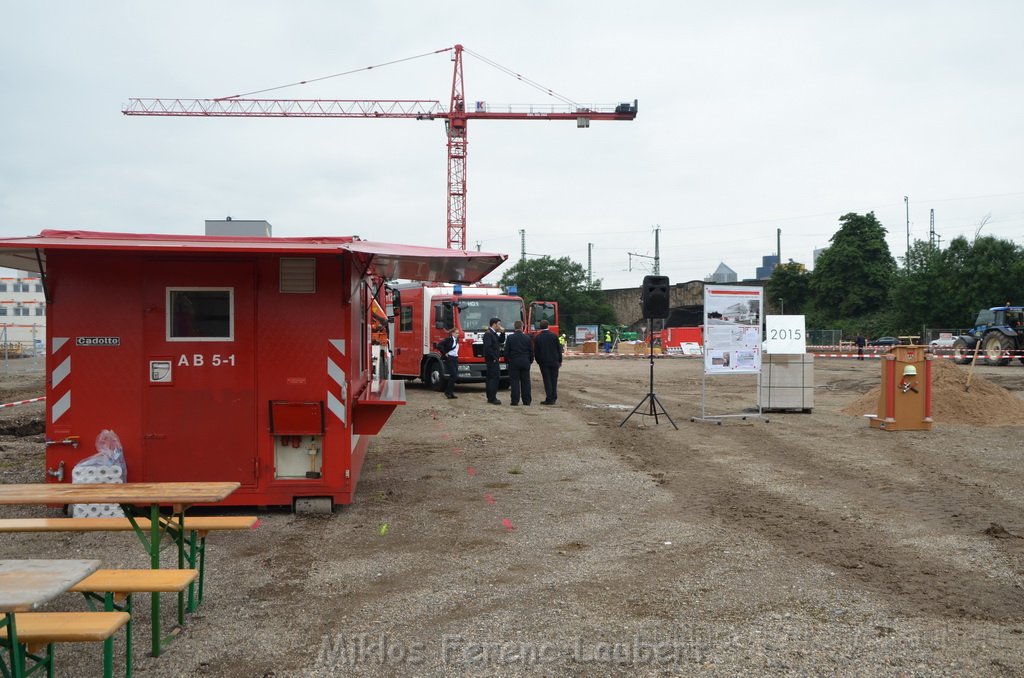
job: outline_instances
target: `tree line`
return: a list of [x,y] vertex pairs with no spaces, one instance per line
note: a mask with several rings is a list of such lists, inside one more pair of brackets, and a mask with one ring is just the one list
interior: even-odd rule
[[898,266],[885,241],[886,230],[872,212],[862,215],[851,212],[839,218],[840,228],[831,238],[830,245],[819,257],[812,272],[792,260],[777,267],[766,287],[766,302],[771,309],[781,298],[786,314],[805,314],[808,327],[840,329],[847,338],[861,333],[866,336],[919,334],[923,328],[964,328],[972,326],[979,309],[1011,303],[1024,305],[1024,248],[1010,241],[991,236],[957,237],[944,248],[926,241],[915,241]]
[[567,257],[555,258],[544,256],[536,258],[521,259],[500,278],[499,285],[506,288],[515,285],[518,293],[527,303],[538,300],[559,302],[559,324],[562,332],[572,334],[576,325],[597,324],[616,324],[614,311],[601,292],[601,279],[589,280],[586,271],[583,266]]
[[[848,213],[839,218],[840,227],[830,240],[830,245],[820,256],[811,272],[792,260],[777,266],[765,288],[766,309],[807,316],[807,328],[841,329],[844,336],[919,335],[923,328],[966,328],[972,325],[979,309],[1010,303],[1024,305],[1024,248],[1010,241],[991,236],[957,237],[944,248],[918,239],[899,263],[891,254],[885,239],[887,231],[872,212],[865,214]],[[584,266],[568,258],[541,257],[520,260],[504,274],[498,283],[506,288],[514,284],[525,301],[542,300],[559,302],[560,326],[569,330],[580,324],[616,324],[615,312],[602,295],[600,279],[589,280]]]

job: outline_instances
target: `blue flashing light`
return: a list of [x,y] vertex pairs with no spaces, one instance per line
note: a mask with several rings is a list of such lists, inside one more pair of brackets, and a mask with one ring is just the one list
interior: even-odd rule
[[464,294],[463,293],[462,284],[454,284],[453,294],[458,295]]
[[517,295],[518,293],[518,289],[516,285],[510,285],[507,290],[508,295]]

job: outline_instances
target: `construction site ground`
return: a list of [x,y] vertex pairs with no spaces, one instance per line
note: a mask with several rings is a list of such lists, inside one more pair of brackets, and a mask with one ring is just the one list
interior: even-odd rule
[[[861,412],[842,412],[880,383],[879,360],[818,359],[813,412],[726,419],[722,426],[689,421],[701,412],[702,375],[700,359],[668,358],[655,360],[655,393],[679,427],[637,413],[622,427],[623,418],[648,393],[648,360],[594,357],[565,360],[556,407],[541,406],[542,386],[535,372],[532,407],[487,405],[481,385],[459,385],[455,401],[415,384],[368,454],[355,503],[330,515],[294,515],[286,509],[257,508],[262,524],[253,532],[215,534],[210,537],[205,602],[162,657],[148,657],[149,596],[138,596],[135,671],[139,676],[534,675],[1019,675],[1024,673],[1024,538],[1023,365],[976,368],[970,392],[963,392],[968,368],[943,364],[935,383],[944,404],[932,431],[888,432],[871,429]],[[146,567],[148,558],[130,533],[2,535],[0,557],[99,558],[106,567]],[[3,483],[40,482],[44,467],[43,405],[0,408],[0,471]],[[754,376],[708,377],[705,408],[712,414],[743,413],[757,404]],[[0,384],[3,403],[43,395],[43,368],[27,360],[4,364]],[[99,646],[57,646],[57,676],[99,676]],[[2,517],[57,516],[60,510],[41,507],[0,507]],[[979,411],[975,422],[946,423],[958,400]],[[86,609],[82,598],[65,594],[50,609]],[[873,410],[871,395],[859,409]]]

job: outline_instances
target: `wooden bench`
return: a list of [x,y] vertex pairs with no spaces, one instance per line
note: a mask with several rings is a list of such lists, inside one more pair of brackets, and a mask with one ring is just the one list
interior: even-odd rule
[[[69,589],[69,591],[82,593],[91,606],[95,607],[96,602],[102,603],[104,611],[122,611],[134,616],[131,595],[135,593],[150,593],[181,592],[196,580],[198,573],[195,569],[177,570],[148,570],[135,569],[127,570],[101,569],[90,575]],[[126,630],[126,678],[130,678],[132,674],[133,638],[133,620],[129,619]],[[112,638],[106,641],[105,649],[112,652]],[[160,619],[155,617],[150,621],[159,627]]]
[[[129,622],[130,616],[125,612],[23,612],[16,615],[16,629],[18,642],[25,647],[25,651],[37,664],[33,670],[46,665],[48,677],[53,675],[53,644],[59,642],[105,642],[103,678],[113,678],[113,657],[106,644],[117,630]],[[0,631],[0,640],[7,641],[7,630],[5,626]],[[41,655],[40,650],[45,650],[45,655]]]
[[[188,586],[188,611],[193,613],[203,599],[204,586],[206,538],[209,532],[218,531],[256,529],[260,523],[257,516],[196,516],[185,519],[185,530],[189,533],[185,557],[188,566],[198,570],[198,593],[193,583]],[[109,531],[136,531],[128,518],[12,518],[0,520],[0,533],[37,532],[86,532]],[[139,530],[148,531],[151,525],[148,518],[135,518]],[[177,522],[173,519],[162,522],[172,533],[176,531]]]

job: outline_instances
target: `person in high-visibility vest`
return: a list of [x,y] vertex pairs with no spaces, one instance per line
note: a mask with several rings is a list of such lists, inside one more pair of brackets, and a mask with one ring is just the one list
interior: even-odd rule
[[607,354],[611,352],[612,346],[612,336],[610,331],[606,331],[605,338],[605,353]]
[[564,333],[559,336],[559,342],[561,349],[563,353],[566,351],[567,343],[566,335]]

